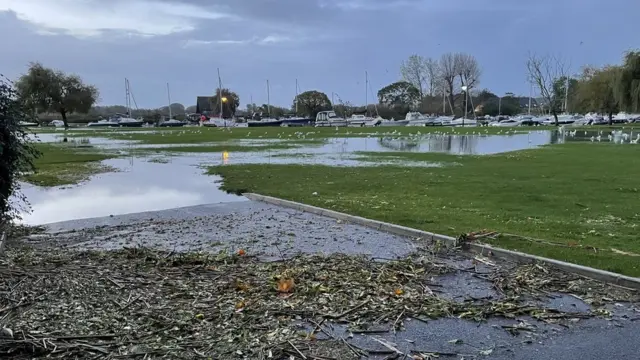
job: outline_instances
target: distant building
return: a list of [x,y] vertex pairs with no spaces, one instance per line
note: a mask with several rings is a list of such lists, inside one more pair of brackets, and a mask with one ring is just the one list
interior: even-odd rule
[[211,113],[213,110],[212,104],[214,96],[199,96],[197,97],[196,106],[196,113],[199,114]]

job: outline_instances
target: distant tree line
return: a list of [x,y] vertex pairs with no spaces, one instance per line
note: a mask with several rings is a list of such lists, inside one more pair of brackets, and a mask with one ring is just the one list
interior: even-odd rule
[[[339,99],[334,104],[325,93],[315,90],[307,91],[296,95],[290,108],[253,104],[247,104],[245,109],[240,109],[240,98],[234,91],[224,88],[215,90],[211,96],[205,97],[206,103],[187,107],[178,103],[156,109],[132,109],[132,116],[155,122],[170,115],[181,121],[187,114],[199,111],[228,118],[235,116],[251,116],[254,112],[273,117],[296,116],[315,117],[318,112],[333,109],[338,115],[348,117],[355,113],[364,113],[374,116],[379,115],[385,118],[402,119],[410,110],[428,114],[461,116],[510,115],[527,112],[531,101],[532,114],[547,113],[556,117],[563,112],[597,112],[606,114],[610,117],[618,111],[638,112],[640,105],[640,51],[631,51],[626,54],[621,65],[584,68],[581,74],[571,76],[564,62],[558,57],[530,55],[527,61],[527,79],[538,96],[533,99],[509,93],[500,96],[480,87],[481,67],[474,56],[463,53],[447,53],[436,59],[413,54],[400,65],[400,80],[378,89],[376,103],[357,106]],[[94,86],[86,84],[77,76],[46,68],[38,63],[32,63],[27,73],[16,82],[16,88],[28,109],[42,121],[61,118],[65,123],[93,121],[128,111],[124,106],[94,106],[100,94]]]
[[563,112],[572,113],[583,113],[594,112],[606,115],[610,123],[612,122],[613,114],[623,111],[636,113],[640,111],[640,51],[627,51],[620,65],[608,65],[601,67],[584,67],[579,75],[570,76],[565,62],[558,56],[538,56],[534,54],[530,55],[527,64],[529,79],[539,92],[543,100],[544,110],[553,115],[557,123],[557,115]]

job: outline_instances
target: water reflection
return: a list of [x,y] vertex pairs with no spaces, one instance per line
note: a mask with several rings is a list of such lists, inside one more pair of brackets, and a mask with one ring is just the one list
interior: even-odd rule
[[246,200],[245,198],[228,194],[220,190],[215,183],[219,178],[201,174],[202,170],[195,167],[192,161],[180,158],[174,159],[169,163],[157,163],[135,158],[107,160],[106,165],[118,168],[119,172],[105,174],[93,177],[90,181],[79,186],[47,189],[24,184],[23,191],[32,206],[32,213],[23,215],[23,221],[30,225],[77,219],[159,210],[195,205]]
[[389,151],[412,152],[435,152],[462,155],[477,155],[492,154],[527,149],[558,142],[558,138],[554,131],[539,131],[530,133],[506,135],[465,135],[431,134],[410,137],[354,138],[341,138],[329,139],[327,144],[316,149],[306,148],[301,149],[297,151],[305,152],[309,151],[323,153],[349,153],[365,151],[380,152]]

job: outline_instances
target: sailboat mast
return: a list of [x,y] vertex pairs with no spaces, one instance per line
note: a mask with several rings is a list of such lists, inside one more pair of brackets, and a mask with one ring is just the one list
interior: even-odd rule
[[566,81],[565,96],[565,100],[564,107],[565,113],[568,113],[568,99],[569,81],[569,76],[567,76]]
[[169,113],[169,118],[171,121],[172,117],[171,100],[170,94],[170,90],[169,83],[167,83],[167,90]]
[[267,88],[268,104],[267,102],[268,108],[268,116],[270,119],[270,90],[269,81],[268,78],[266,82],[267,84]]
[[131,117],[131,110],[130,95],[129,82],[127,78],[125,78],[125,90],[126,102],[127,114],[130,119]]
[[296,84],[295,95],[296,93],[295,100],[295,113],[297,116],[298,112],[298,81],[296,77]]

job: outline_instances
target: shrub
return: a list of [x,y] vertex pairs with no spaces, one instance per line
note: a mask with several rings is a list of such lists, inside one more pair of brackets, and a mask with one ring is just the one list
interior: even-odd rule
[[[20,125],[20,121],[33,121],[34,117],[31,112],[27,110],[11,82],[0,74],[0,224],[13,219],[19,218],[20,210],[28,209],[28,203],[20,190],[19,176],[22,172],[34,171],[33,160],[39,154],[32,145],[27,132]],[[12,195],[17,201],[11,201]]]

